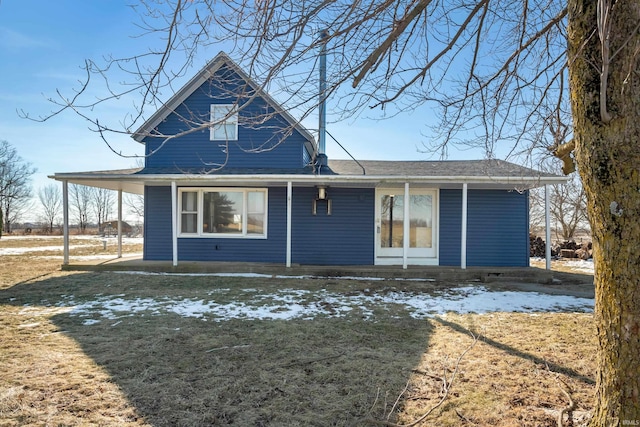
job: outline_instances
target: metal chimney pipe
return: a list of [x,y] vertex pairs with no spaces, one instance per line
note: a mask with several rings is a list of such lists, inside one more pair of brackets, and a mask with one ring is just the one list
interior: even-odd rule
[[324,156],[324,161],[326,165],[326,44],[329,34],[327,29],[320,31],[320,49],[319,92],[319,148],[319,156]]

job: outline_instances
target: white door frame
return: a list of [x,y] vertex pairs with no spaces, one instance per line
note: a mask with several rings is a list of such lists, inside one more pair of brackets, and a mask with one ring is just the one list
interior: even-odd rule
[[[408,184],[405,184],[405,188],[377,188],[375,196],[374,247],[374,261],[375,265],[419,265],[439,265],[439,189],[435,188],[409,188]],[[409,242],[410,236],[407,231],[408,227],[404,226],[405,232],[402,247],[395,248],[390,250],[381,248],[381,228],[382,224],[381,211],[381,205],[380,201],[382,196],[391,194],[406,195],[432,195],[432,248],[429,254],[420,254],[420,249],[413,248],[409,248]],[[407,203],[404,208],[408,208]]]

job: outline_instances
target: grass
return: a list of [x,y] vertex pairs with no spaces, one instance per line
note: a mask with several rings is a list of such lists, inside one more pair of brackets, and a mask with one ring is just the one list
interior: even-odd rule
[[[314,291],[325,289],[349,295],[418,287],[427,294],[441,288],[443,284],[359,282],[336,280],[294,280],[168,276],[134,276],[111,273],[59,272],[60,261],[41,257],[42,252],[0,256],[4,271],[0,277],[0,327],[3,331],[0,353],[0,426],[46,425],[165,426],[235,425],[248,426],[346,426],[372,425],[370,420],[408,423],[439,402],[443,392],[442,376],[450,380],[459,355],[473,343],[473,335],[480,339],[460,362],[449,396],[421,425],[556,426],[557,412],[569,403],[561,390],[568,387],[577,405],[573,415],[576,426],[591,408],[595,374],[595,336],[591,315],[569,313],[454,315],[415,320],[400,306],[376,310],[374,319],[366,319],[356,310],[338,318],[327,316],[309,320],[226,320],[186,317],[170,313],[139,312],[87,326],[84,319],[60,307],[71,295],[76,303],[95,300],[97,296],[120,296],[125,299],[171,297],[199,299],[220,288],[228,291],[213,294],[219,301],[240,303],[258,290],[267,293],[284,288]],[[101,245],[72,249],[73,254],[104,254]],[[20,243],[2,238],[0,249]],[[129,244],[124,251],[139,252],[141,247]],[[23,244],[50,245],[49,241]]]

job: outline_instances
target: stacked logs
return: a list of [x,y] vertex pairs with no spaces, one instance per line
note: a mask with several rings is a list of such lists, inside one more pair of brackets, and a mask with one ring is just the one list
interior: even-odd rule
[[[544,257],[547,255],[545,254],[546,246],[545,241],[540,237],[530,234],[530,257]],[[552,247],[552,256],[555,255]]]
[[[592,244],[591,242],[580,243],[570,240],[551,246],[551,257],[572,258],[577,258],[585,260],[590,259],[593,253]],[[530,256],[535,257],[545,257],[545,253],[546,245],[543,239],[530,233]]]

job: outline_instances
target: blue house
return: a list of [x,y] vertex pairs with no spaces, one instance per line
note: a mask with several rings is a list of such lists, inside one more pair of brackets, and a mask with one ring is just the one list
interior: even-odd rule
[[[144,260],[183,261],[231,261],[310,265],[408,265],[471,266],[529,266],[529,188],[565,182],[564,178],[499,160],[457,161],[363,161],[327,159],[319,150],[314,137],[223,52],[219,54],[137,130],[133,138],[144,145],[147,156],[143,169],[54,174],[53,178],[62,181],[64,190],[69,182],[135,193],[145,194]],[[68,248],[64,260],[68,264]]]

